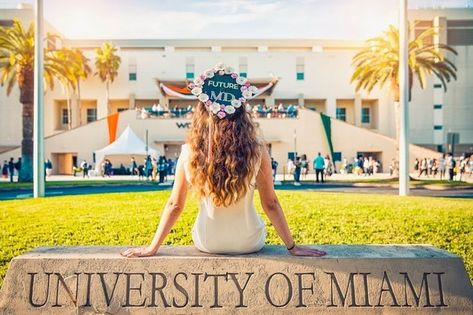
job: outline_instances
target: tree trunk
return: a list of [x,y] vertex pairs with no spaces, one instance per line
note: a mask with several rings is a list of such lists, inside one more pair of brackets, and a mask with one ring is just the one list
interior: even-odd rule
[[109,82],[107,79],[106,84],[106,98],[107,112],[106,116],[109,116],[110,115],[110,111],[109,96]]
[[21,182],[32,182],[33,178],[33,139],[34,117],[34,107],[33,103],[34,99],[34,73],[33,69],[25,69],[22,74],[23,80],[20,86],[20,101],[22,104],[22,133],[23,137],[21,145],[21,163],[19,171],[19,176],[18,180]]
[[77,101],[78,111],[77,109],[78,117],[78,123],[80,127],[82,125],[81,110],[81,102],[80,85],[80,80],[78,80],[77,85]]
[[394,106],[395,130],[396,152],[396,156],[400,155],[399,154],[399,149],[400,127],[400,92],[399,85],[396,79],[397,78],[392,78],[391,81],[391,90],[394,100]]
[[395,131],[396,149],[396,154],[400,153],[399,152],[399,148],[400,130],[400,103],[399,101],[395,101],[394,104]]

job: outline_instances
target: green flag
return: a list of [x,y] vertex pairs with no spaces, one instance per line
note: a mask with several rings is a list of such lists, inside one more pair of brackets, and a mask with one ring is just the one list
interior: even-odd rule
[[331,159],[334,164],[333,145],[331,136],[331,117],[323,114],[324,113],[320,113],[320,115],[324,129],[327,141],[329,148]]

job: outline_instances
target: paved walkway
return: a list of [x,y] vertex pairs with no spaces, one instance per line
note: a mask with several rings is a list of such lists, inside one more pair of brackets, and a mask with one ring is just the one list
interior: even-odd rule
[[[134,180],[138,181],[138,176],[117,175],[110,177],[103,177],[99,176],[82,178],[82,176],[60,175],[53,175],[47,178],[47,182],[62,181],[79,181],[83,180],[92,181],[127,181]],[[334,174],[327,179],[331,182],[344,182],[348,181],[353,182],[359,182],[375,180],[386,180],[390,178],[389,173],[379,173],[370,176],[349,174]],[[294,179],[292,175],[288,175],[278,174],[276,178],[277,181],[291,181]],[[411,173],[411,177],[415,179],[426,180],[439,180],[439,176],[435,177],[417,177],[417,173]],[[301,175],[301,181],[315,181],[315,174],[311,173],[305,177]],[[466,174],[468,175],[463,176],[462,180],[473,184],[473,175]],[[0,178],[0,182],[8,182],[9,180],[4,178]],[[173,176],[169,176],[169,180],[173,180]],[[16,177],[14,179],[16,182]]]
[[[76,195],[95,194],[128,192],[139,192],[167,190],[171,189],[172,182],[168,182],[160,185],[148,183],[137,184],[133,183],[122,183],[93,186],[85,182],[83,186],[79,183],[69,186],[48,187],[46,190],[46,196]],[[300,186],[296,186],[291,183],[286,183],[276,182],[275,187],[276,190],[294,190],[319,192],[367,193],[386,194],[394,195],[398,194],[398,189],[389,185],[375,185],[368,183],[363,184],[358,182],[353,183],[345,182],[330,181],[323,183],[315,183],[303,182]],[[448,197],[451,198],[473,198],[473,188],[463,189],[432,190],[421,187],[412,187],[410,193],[414,196]],[[9,188],[0,190],[0,200],[8,200],[29,198],[32,197],[32,188]]]

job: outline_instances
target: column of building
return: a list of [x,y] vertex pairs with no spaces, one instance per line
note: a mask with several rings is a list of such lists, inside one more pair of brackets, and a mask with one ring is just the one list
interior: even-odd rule
[[[444,105],[445,93],[443,87],[439,79],[434,75],[433,88],[433,102],[434,100],[433,109],[433,143],[440,148],[444,144],[445,140],[444,115]],[[436,44],[446,44],[447,28],[446,22],[446,18],[437,16],[433,21],[433,25],[436,29],[437,33],[433,37],[433,42]]]

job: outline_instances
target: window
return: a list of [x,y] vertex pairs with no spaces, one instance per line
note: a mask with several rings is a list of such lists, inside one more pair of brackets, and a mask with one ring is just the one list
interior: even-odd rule
[[342,152],[333,152],[333,160],[334,162],[341,161],[342,161]]
[[443,126],[441,125],[434,125],[434,130],[442,130],[443,128]]
[[240,57],[239,60],[239,75],[243,77],[247,77],[248,73],[248,62],[246,57]]
[[344,121],[346,121],[346,108],[336,108],[336,119]]
[[194,79],[195,67],[194,63],[194,59],[193,57],[190,57],[186,58],[186,79]]
[[296,80],[300,81],[303,80],[304,80],[304,69],[305,67],[304,62],[304,58],[302,57],[298,57],[296,63]]
[[137,71],[136,58],[132,57],[130,57],[129,60],[129,81],[137,81]]
[[370,123],[370,108],[366,107],[361,109],[361,123],[368,124]]
[[433,87],[436,88],[442,88],[442,85],[440,84],[434,84]]
[[186,72],[186,79],[194,79],[194,72]]
[[0,26],[3,27],[12,27],[13,25],[13,20],[0,20]]
[[434,109],[442,109],[442,104],[434,104]]
[[97,112],[96,108],[88,108],[87,111],[87,123],[89,123],[97,120]]
[[65,108],[64,107],[61,111],[62,123],[63,125],[67,125],[68,123],[68,110]]

